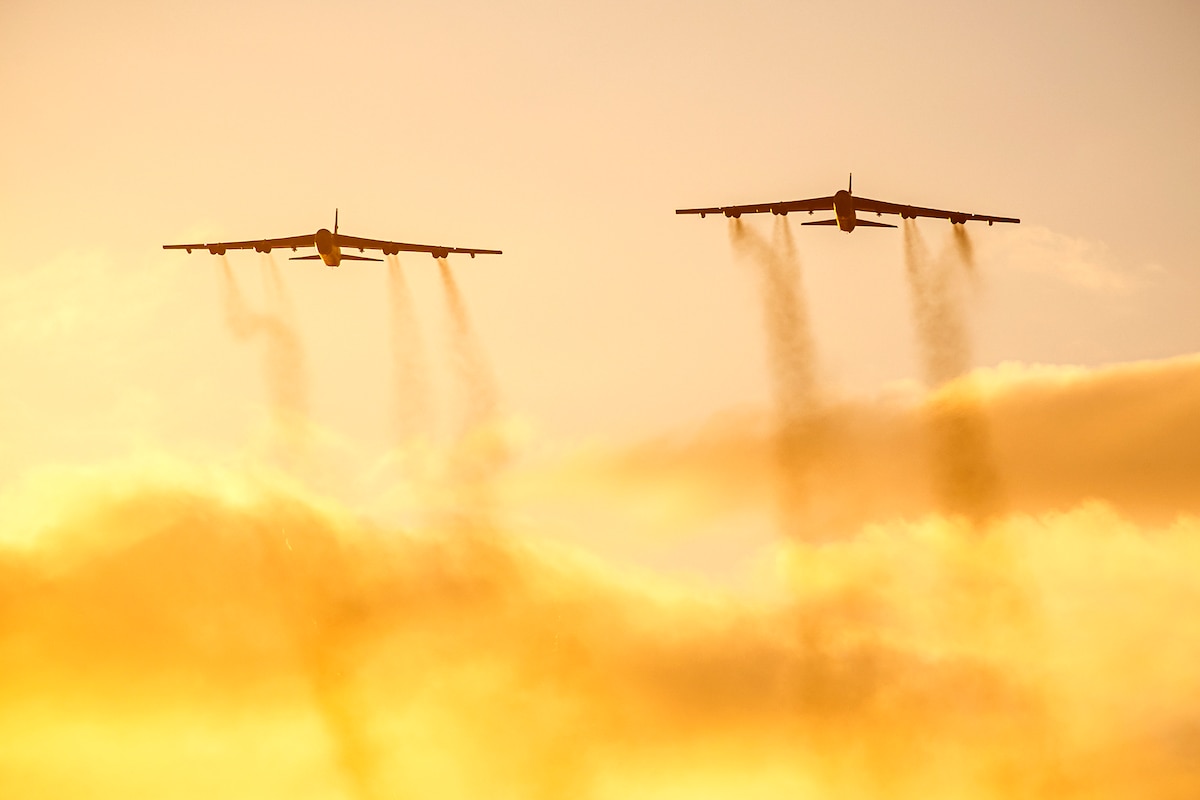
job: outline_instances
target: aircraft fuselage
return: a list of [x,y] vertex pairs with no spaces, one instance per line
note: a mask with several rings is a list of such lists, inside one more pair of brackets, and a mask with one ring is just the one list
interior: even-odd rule
[[852,232],[856,226],[856,217],[853,199],[849,191],[840,189],[833,198],[834,211],[838,228],[843,231]]
[[340,265],[341,257],[341,253],[340,248],[333,233],[326,229],[322,228],[315,233],[315,245],[323,263],[330,267],[336,267]]

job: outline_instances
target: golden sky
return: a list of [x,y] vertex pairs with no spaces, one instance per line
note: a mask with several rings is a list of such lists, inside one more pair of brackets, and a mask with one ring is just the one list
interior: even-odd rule
[[[1185,613],[1200,600],[1200,262],[1200,154],[1200,14],[1190,3],[662,3],[94,3],[9,1],[0,6],[0,376],[0,795],[302,797],[760,797],[1191,798],[1200,793],[1200,629]],[[970,226],[964,239],[939,220],[850,234],[775,220],[676,217],[675,208],[817,197],[845,187],[870,198],[1022,218],[1020,226]],[[335,206],[346,234],[505,251],[502,256],[320,265],[273,255],[163,252],[162,243],[290,236],[332,226]]]
[[[976,10],[957,4],[902,7],[889,4],[693,3],[343,5],[46,3],[5,3],[0,89],[6,119],[0,223],[13,273],[36,273],[65,255],[101,259],[114,304],[125,281],[145,270],[172,286],[141,300],[161,308],[174,295],[211,296],[209,261],[156,249],[172,241],[291,235],[330,225],[337,206],[346,232],[367,236],[505,249],[505,257],[465,262],[462,277],[513,408],[571,436],[648,429],[766,396],[753,296],[728,254],[721,223],[673,216],[676,207],[820,196],[843,186],[851,170],[864,196],[1022,217],[1021,227],[977,230],[988,279],[977,322],[979,362],[1097,363],[1165,356],[1200,348],[1191,302],[1199,291],[1192,227],[1200,162],[1192,141],[1198,120],[1196,16],[1186,4],[1054,6],[1032,3]],[[823,369],[834,383],[858,394],[915,375],[897,235],[881,230],[846,236],[808,229],[801,243]],[[364,415],[338,399],[384,389],[365,367],[383,346],[379,272],[362,267],[332,274],[301,263],[288,278],[321,381],[315,400],[340,417]]]

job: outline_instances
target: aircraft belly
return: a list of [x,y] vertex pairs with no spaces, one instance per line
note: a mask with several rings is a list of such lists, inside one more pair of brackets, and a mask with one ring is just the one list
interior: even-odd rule
[[320,253],[322,261],[329,267],[335,267],[339,266],[341,258],[340,248],[334,246],[329,253]]
[[834,211],[839,229],[846,232],[850,232],[854,229],[856,221],[855,210],[851,198],[844,192],[839,192],[834,199]]

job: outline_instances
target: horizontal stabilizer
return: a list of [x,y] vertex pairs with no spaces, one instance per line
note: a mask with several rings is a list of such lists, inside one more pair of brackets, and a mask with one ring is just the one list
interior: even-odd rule
[[318,253],[313,255],[302,256],[296,257],[292,257],[288,260],[316,260],[322,258]]
[[829,226],[836,225],[837,223],[836,219],[827,219],[823,220],[804,222],[800,224],[804,225],[812,225]]
[[369,261],[381,262],[384,260],[381,259],[342,253],[341,258],[342,260]]
[[897,225],[885,223],[867,220],[860,218],[856,220],[856,227],[880,227],[893,228],[897,227]]

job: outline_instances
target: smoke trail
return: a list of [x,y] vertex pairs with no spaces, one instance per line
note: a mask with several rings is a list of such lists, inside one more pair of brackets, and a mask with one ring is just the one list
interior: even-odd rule
[[311,536],[312,518],[286,502],[274,506],[275,518],[270,526],[250,526],[241,537],[251,551],[248,561],[256,570],[253,581],[269,587],[282,642],[307,686],[309,696],[305,698],[316,710],[334,767],[349,795],[357,800],[372,800],[380,795],[377,789],[378,757],[368,724],[372,717],[370,706],[361,699],[356,663],[361,656],[359,642],[363,633],[362,620],[340,583],[350,578],[353,570],[344,553]]
[[973,290],[979,291],[981,287],[981,276],[977,268],[973,243],[965,225],[952,225],[954,243],[959,259]]
[[410,290],[398,258],[388,255],[388,287],[391,341],[395,386],[395,423],[400,441],[406,441],[429,432],[429,378],[424,346]]
[[474,330],[464,301],[449,265],[445,259],[438,259],[438,265],[449,315],[449,335],[454,363],[464,402],[464,422],[468,430],[492,422],[498,407],[498,390],[492,369]]
[[267,309],[268,314],[277,318],[286,326],[291,329],[295,328],[294,310],[277,263],[273,255],[267,253],[260,256],[260,271],[263,283]]
[[905,220],[904,225],[904,242],[906,270],[909,283],[924,378],[931,386],[937,387],[966,373],[970,366],[969,338],[964,317],[964,302],[950,262],[945,258],[934,261],[914,221]]
[[451,469],[459,489],[467,493],[467,505],[477,524],[481,522],[490,524],[492,499],[491,484],[493,478],[508,456],[507,446],[498,428],[499,394],[493,371],[474,329],[464,301],[449,265],[445,259],[437,259],[448,312],[449,337],[456,380],[459,386],[463,407],[462,425],[452,457]]
[[969,271],[974,272],[976,268],[974,251],[974,247],[969,235],[964,225],[952,225],[954,243],[963,264]]
[[[918,342],[925,379],[933,387],[938,389],[928,407],[936,487],[947,510],[964,515],[978,523],[989,518],[1000,510],[1000,482],[987,424],[977,390],[965,377],[970,367],[970,348],[965,316],[965,303],[955,261],[948,252],[938,259],[932,258],[914,222],[906,220],[904,224],[904,252]],[[971,254],[969,240],[955,232],[955,251],[960,257]]]
[[222,301],[227,328],[238,341],[249,341],[260,337],[264,340],[263,367],[271,409],[277,432],[289,449],[304,448],[304,428],[308,415],[308,382],[303,348],[291,322],[291,308],[278,271],[273,263],[261,265],[270,312],[263,314],[251,310],[241,293],[227,258],[221,255]]
[[815,366],[815,349],[801,277],[801,268],[787,219],[777,217],[771,243],[737,219],[731,220],[730,235],[735,252],[753,262],[758,275],[764,314],[776,417],[775,447],[777,456],[782,524],[788,536],[800,536],[808,492],[808,474],[819,443],[818,413],[820,401]]

